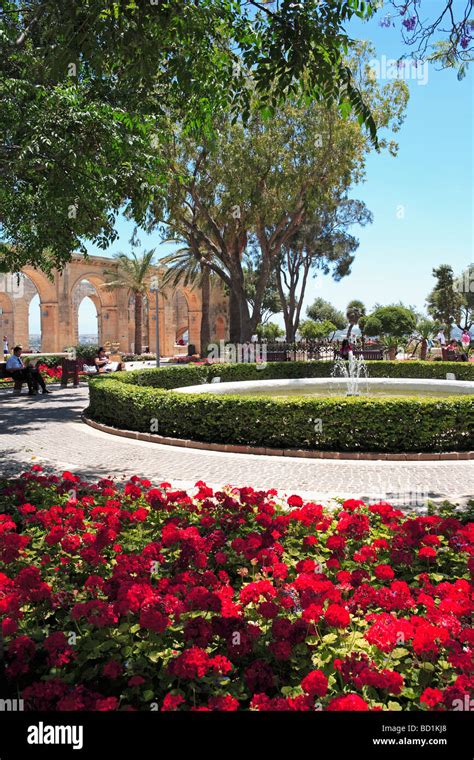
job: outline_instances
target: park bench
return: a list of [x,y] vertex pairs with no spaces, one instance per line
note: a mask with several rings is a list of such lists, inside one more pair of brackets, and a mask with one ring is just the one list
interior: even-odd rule
[[[9,370],[6,369],[6,362],[0,362],[0,380],[8,379],[13,380],[13,378]],[[21,391],[22,386],[24,381],[15,379],[14,384],[14,391],[16,392]]]
[[[79,382],[79,373],[82,368],[82,361],[76,358],[72,358],[73,354],[64,352],[65,353],[25,353],[23,356],[24,360],[34,365],[43,358],[50,356],[61,357],[61,367],[62,371],[61,380],[61,387],[66,387],[69,379],[71,379],[74,387],[77,387]],[[9,379],[14,380],[14,392],[21,391],[23,385],[26,381],[13,378],[11,372],[6,369],[6,362],[0,362],[0,379]]]
[[442,347],[442,361],[449,361],[453,362],[460,361],[466,361],[462,354],[456,353],[458,352]]
[[289,358],[286,350],[281,351],[268,351],[266,357],[266,361],[271,362],[285,362],[289,360]]
[[369,349],[365,348],[363,349],[355,349],[353,352],[355,357],[359,357],[362,356],[365,361],[378,360],[383,360],[384,356],[383,348],[373,348]]

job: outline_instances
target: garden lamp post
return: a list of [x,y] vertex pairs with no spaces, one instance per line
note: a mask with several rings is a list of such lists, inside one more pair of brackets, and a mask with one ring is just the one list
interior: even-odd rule
[[150,292],[155,293],[155,314],[156,356],[156,367],[160,368],[160,350],[159,327],[159,312],[158,295],[159,291],[158,284],[158,278],[153,276],[152,281],[150,288]]

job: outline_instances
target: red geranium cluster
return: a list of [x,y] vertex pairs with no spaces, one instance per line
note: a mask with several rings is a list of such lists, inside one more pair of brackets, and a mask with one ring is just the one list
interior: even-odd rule
[[0,618],[6,656],[6,673],[13,695],[19,690],[29,710],[307,710],[462,709],[474,695],[474,635],[471,625],[474,560],[474,524],[445,508],[441,514],[409,516],[385,503],[368,506],[357,500],[347,500],[332,512],[295,494],[282,503],[276,492],[231,487],[215,492],[201,481],[193,494],[134,477],[122,489],[108,478],[90,485],[68,471],[60,477],[43,475],[38,465],[20,478],[0,483]]

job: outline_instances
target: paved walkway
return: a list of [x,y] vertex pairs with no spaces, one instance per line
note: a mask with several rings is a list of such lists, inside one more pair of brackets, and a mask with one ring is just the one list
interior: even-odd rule
[[60,471],[67,469],[92,479],[111,475],[121,480],[135,474],[149,478],[155,483],[166,480],[179,487],[188,488],[201,478],[213,487],[228,484],[239,486],[250,485],[259,488],[276,488],[285,493],[298,493],[327,502],[336,497],[353,497],[374,500],[384,498],[401,506],[421,506],[429,499],[440,501],[444,499],[464,503],[474,496],[474,461],[412,462],[320,460],[212,452],[172,447],[120,438],[95,430],[81,422],[80,414],[88,404],[88,391],[86,387],[62,389],[54,385],[52,395],[32,397],[13,397],[10,391],[0,391],[0,474],[18,473],[28,464],[41,463],[47,470]]

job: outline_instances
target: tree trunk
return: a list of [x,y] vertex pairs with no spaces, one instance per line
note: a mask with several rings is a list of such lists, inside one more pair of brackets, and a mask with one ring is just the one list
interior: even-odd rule
[[241,327],[240,338],[239,342],[243,343],[250,342],[253,332],[251,321],[249,316],[248,311],[247,305],[242,303],[241,306]]
[[135,350],[135,354],[140,355],[142,352],[142,317],[143,301],[143,297],[141,293],[135,293]]
[[209,318],[210,312],[210,273],[208,267],[204,266],[202,270],[201,287],[202,309],[200,336],[200,349],[201,357],[207,356],[208,345],[210,342],[210,322]]
[[420,353],[420,359],[422,360],[426,360],[428,344],[426,339],[424,337],[421,342]]
[[236,295],[234,289],[230,287],[229,300],[229,338],[231,343],[238,344],[240,337],[240,324],[241,320],[240,315],[240,305]]

